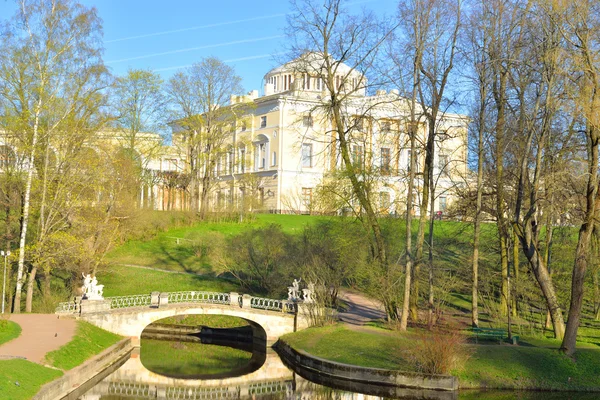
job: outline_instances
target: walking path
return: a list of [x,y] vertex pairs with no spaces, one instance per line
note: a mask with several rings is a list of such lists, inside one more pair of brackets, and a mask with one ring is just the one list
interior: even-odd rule
[[59,348],[70,341],[75,334],[76,326],[76,320],[67,318],[59,319],[55,314],[11,314],[10,320],[20,325],[22,330],[19,337],[0,346],[0,358],[4,356],[21,357],[25,358],[30,361],[43,364],[46,354]]
[[346,311],[338,313],[340,320],[351,325],[363,325],[372,320],[385,319],[386,315],[383,308],[382,304],[377,300],[366,297],[364,294],[350,291],[341,291],[339,297],[339,298],[347,303],[348,307]]

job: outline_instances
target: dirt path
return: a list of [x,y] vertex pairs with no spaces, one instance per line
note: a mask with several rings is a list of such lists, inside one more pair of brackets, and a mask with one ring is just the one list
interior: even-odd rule
[[44,358],[47,353],[57,349],[70,341],[75,333],[76,325],[76,320],[67,318],[59,319],[57,315],[51,314],[12,314],[10,320],[20,325],[22,330],[21,335],[17,338],[0,346],[0,356],[6,356],[23,357],[30,361],[43,364]]
[[338,315],[341,321],[353,325],[363,325],[370,321],[380,319],[385,319],[386,316],[382,304],[377,300],[367,297],[363,294],[351,291],[342,291],[339,296],[341,300],[345,301],[348,305],[348,309],[344,312],[340,312]]

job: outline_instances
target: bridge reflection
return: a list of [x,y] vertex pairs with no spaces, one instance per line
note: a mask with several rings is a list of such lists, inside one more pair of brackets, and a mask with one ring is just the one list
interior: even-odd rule
[[[456,392],[425,391],[360,384],[356,382],[341,381],[341,382],[330,381],[314,371],[308,374],[304,370],[300,375],[287,368],[275,352],[269,348],[266,353],[264,363],[260,368],[246,375],[219,379],[191,380],[164,376],[150,371],[141,363],[138,352],[132,353],[130,358],[117,370],[112,373],[81,396],[79,400],[118,400],[133,399],[144,400],[148,399],[159,400],[250,399],[295,399],[373,400],[387,398],[454,400],[459,396]],[[358,393],[359,391],[373,394],[369,395]],[[333,389],[327,386],[335,387],[340,390]]]

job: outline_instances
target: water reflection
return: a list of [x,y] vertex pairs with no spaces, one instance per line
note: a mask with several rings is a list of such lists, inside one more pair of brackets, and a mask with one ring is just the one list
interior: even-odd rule
[[[497,392],[467,391],[459,393],[431,391],[423,391],[364,384],[332,379],[312,371],[305,370],[295,372],[285,366],[275,351],[270,349],[262,353],[261,365],[252,371],[236,376],[219,371],[201,372],[198,379],[186,379],[176,376],[169,376],[152,371],[144,365],[138,351],[134,351],[120,367],[90,388],[82,388],[79,400],[110,400],[183,399],[187,400],[204,399],[262,399],[267,400],[284,399],[288,400],[313,399],[359,400],[400,399],[471,400],[480,399],[503,400],[513,399],[526,400],[556,400],[560,399],[589,400],[598,398],[596,394],[495,391]],[[177,357],[176,348],[170,350],[164,357]]]
[[177,342],[147,339],[143,339],[141,343],[141,351],[140,358],[143,365],[149,370],[158,374],[170,377],[188,379],[212,379],[242,376],[252,372],[261,367],[265,360],[265,349],[257,349],[253,351],[252,347],[235,348],[216,344],[207,344],[188,342]]

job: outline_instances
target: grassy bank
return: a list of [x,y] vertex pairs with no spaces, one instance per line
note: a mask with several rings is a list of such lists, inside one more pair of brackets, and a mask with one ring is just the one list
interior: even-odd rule
[[46,355],[46,360],[50,365],[63,370],[69,370],[81,364],[88,359],[101,352],[119,341],[121,337],[117,335],[96,327],[84,321],[78,321],[76,333],[71,341],[57,350],[51,352]]
[[53,380],[61,376],[61,371],[49,368],[21,359],[12,359],[10,360],[0,360],[0,398],[14,400],[24,400],[32,398],[40,389],[44,384]]
[[303,350],[313,355],[333,361],[349,364],[375,368],[398,369],[409,371],[415,370],[403,356],[401,349],[406,348],[410,339],[407,335],[402,336],[389,331],[372,327],[364,327],[359,331],[350,330],[341,324],[318,328],[311,328],[283,336],[282,340],[297,349]]
[[285,215],[260,214],[252,216],[252,219],[246,222],[204,222],[189,226],[172,228],[159,233],[149,240],[132,240],[113,250],[107,256],[107,261],[116,264],[126,264],[147,266],[170,270],[208,274],[212,274],[212,267],[199,257],[200,249],[203,243],[215,234],[222,235],[226,237],[237,235],[244,231],[273,223],[280,224],[286,233],[300,232],[306,224],[312,224],[321,217],[298,215]]
[[0,345],[9,341],[19,336],[21,332],[21,327],[17,324],[11,321],[0,319]]
[[[457,368],[451,373],[459,378],[461,388],[483,388],[527,390],[596,391],[600,391],[600,347],[587,343],[578,343],[578,349],[573,360],[559,352],[557,341],[540,337],[533,338],[523,337],[519,346],[499,345],[492,341],[477,345],[473,344],[464,345],[469,358],[461,368]],[[412,343],[419,331],[412,331],[401,333],[375,327],[364,327],[349,329],[341,325],[320,328],[313,328],[284,336],[282,339],[293,347],[319,357],[338,362],[370,367],[414,371],[415,367],[409,362]]]
[[147,294],[153,291],[169,292],[172,291],[205,291],[230,292],[239,290],[239,287],[233,282],[225,279],[209,276],[202,276],[187,274],[177,274],[132,267],[117,265],[98,274],[98,280],[105,285],[104,297],[139,294]]

